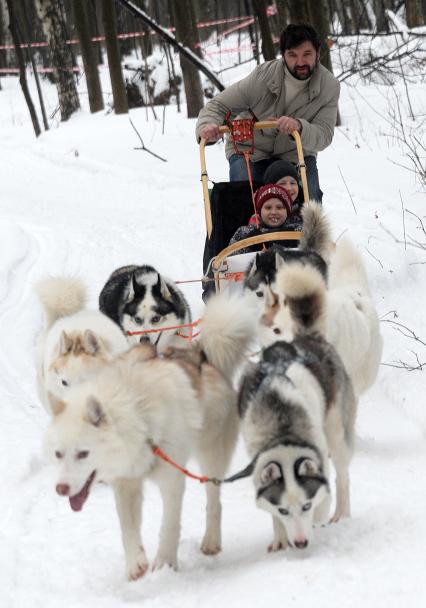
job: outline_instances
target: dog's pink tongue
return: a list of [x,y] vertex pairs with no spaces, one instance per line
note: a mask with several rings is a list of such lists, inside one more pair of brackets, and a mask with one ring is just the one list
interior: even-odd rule
[[73,511],[80,511],[88,497],[89,493],[90,486],[95,476],[95,472],[93,472],[88,479],[83,487],[79,493],[69,498],[70,505]]

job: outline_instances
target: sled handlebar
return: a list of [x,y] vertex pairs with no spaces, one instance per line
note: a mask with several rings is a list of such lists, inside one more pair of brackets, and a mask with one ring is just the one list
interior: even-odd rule
[[[201,138],[200,143],[201,182],[202,181],[205,217],[207,232],[208,236],[211,237],[212,227],[212,221],[210,199],[208,188],[208,175],[206,166],[205,151],[205,147],[207,143],[207,139]],[[309,199],[309,194],[306,175],[306,171],[301,140],[299,132],[295,130],[291,134],[295,142],[296,147],[304,197],[306,203]],[[261,121],[254,123],[254,129],[257,130],[277,128],[275,119],[267,121]],[[224,134],[230,132],[229,126],[224,125],[219,127],[219,133]]]

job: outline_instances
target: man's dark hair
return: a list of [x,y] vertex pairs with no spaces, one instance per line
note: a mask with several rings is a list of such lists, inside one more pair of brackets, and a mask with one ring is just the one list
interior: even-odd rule
[[287,50],[298,46],[306,41],[310,41],[318,53],[321,43],[317,33],[313,27],[307,24],[297,24],[299,25],[289,24],[282,32],[280,36],[280,48],[282,55]]

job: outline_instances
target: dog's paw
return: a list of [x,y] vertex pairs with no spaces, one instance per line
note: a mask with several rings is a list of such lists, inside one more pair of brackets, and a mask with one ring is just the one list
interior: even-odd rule
[[142,577],[147,572],[149,565],[148,561],[145,554],[144,550],[141,548],[134,558],[128,561],[126,569],[127,579],[130,581],[134,581]]
[[202,542],[201,545],[201,552],[205,555],[214,555],[218,554],[221,550],[221,547],[220,542],[213,541],[205,537]]
[[205,555],[217,555],[222,549],[220,539],[220,530],[213,531],[211,529],[209,534],[207,531],[201,543],[201,552]]
[[334,514],[329,521],[330,524],[339,522],[342,519],[351,517],[350,516],[350,512],[346,511],[344,511],[336,510]]
[[276,552],[278,551],[287,549],[288,545],[289,544],[285,541],[281,540],[273,540],[273,542],[269,544],[267,548],[268,552]]
[[177,558],[175,557],[169,557],[165,556],[157,555],[152,565],[152,571],[159,570],[165,566],[169,566],[171,568],[176,571],[178,568]]

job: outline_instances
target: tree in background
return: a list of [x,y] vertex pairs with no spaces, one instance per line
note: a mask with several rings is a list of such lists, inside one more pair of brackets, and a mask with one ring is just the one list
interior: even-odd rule
[[258,20],[262,42],[262,51],[265,61],[267,61],[275,59],[276,55],[273,42],[267,14],[267,4],[266,0],[252,0],[253,9]]
[[105,40],[107,52],[109,70],[111,82],[114,104],[114,110],[116,114],[128,113],[128,104],[126,91],[122,72],[121,61],[117,37],[116,17],[114,0],[102,0],[102,17],[105,35]]
[[[176,38],[185,46],[200,56],[199,39],[195,18],[194,8],[191,0],[172,0],[171,4],[173,13],[173,19],[176,29]],[[184,57],[180,54],[180,62],[184,83],[185,92],[187,101],[187,114],[188,118],[196,118],[204,104],[204,99],[200,76],[198,69]]]
[[321,42],[320,55],[321,53],[321,63],[329,70],[333,72],[328,41],[330,32],[329,21],[330,23],[328,6],[324,0],[306,0],[306,8],[308,9],[309,19],[310,22],[317,32]]
[[71,53],[67,42],[66,29],[59,3],[54,0],[35,0],[37,11],[42,23],[43,28],[51,53],[51,59],[54,70],[54,79],[58,92],[59,103],[62,121],[68,120],[72,114],[80,108],[80,104],[73,72],[73,62]]
[[411,27],[415,27],[421,25],[422,21],[421,17],[422,17],[421,13],[418,10],[417,4],[417,0],[405,0],[406,18],[407,26],[411,28]]
[[30,114],[36,137],[40,135],[41,131],[38,119],[28,87],[26,77],[25,62],[21,45],[23,41],[21,39],[19,35],[19,30],[15,13],[13,0],[6,0],[9,14],[9,27],[15,49],[16,56],[18,61],[20,73],[20,83]]
[[287,3],[290,15],[290,19],[291,23],[296,24],[305,23],[309,23],[310,18],[306,0],[287,0]]
[[104,106],[100,81],[95,51],[91,39],[87,1],[85,0],[73,0],[73,10],[76,29],[79,37],[80,48],[85,71],[88,92],[89,106],[92,113],[102,110]]
[[282,31],[286,26],[288,22],[288,16],[289,18],[288,12],[287,1],[285,0],[276,0],[275,4],[276,4],[278,16],[278,20],[280,31]]

